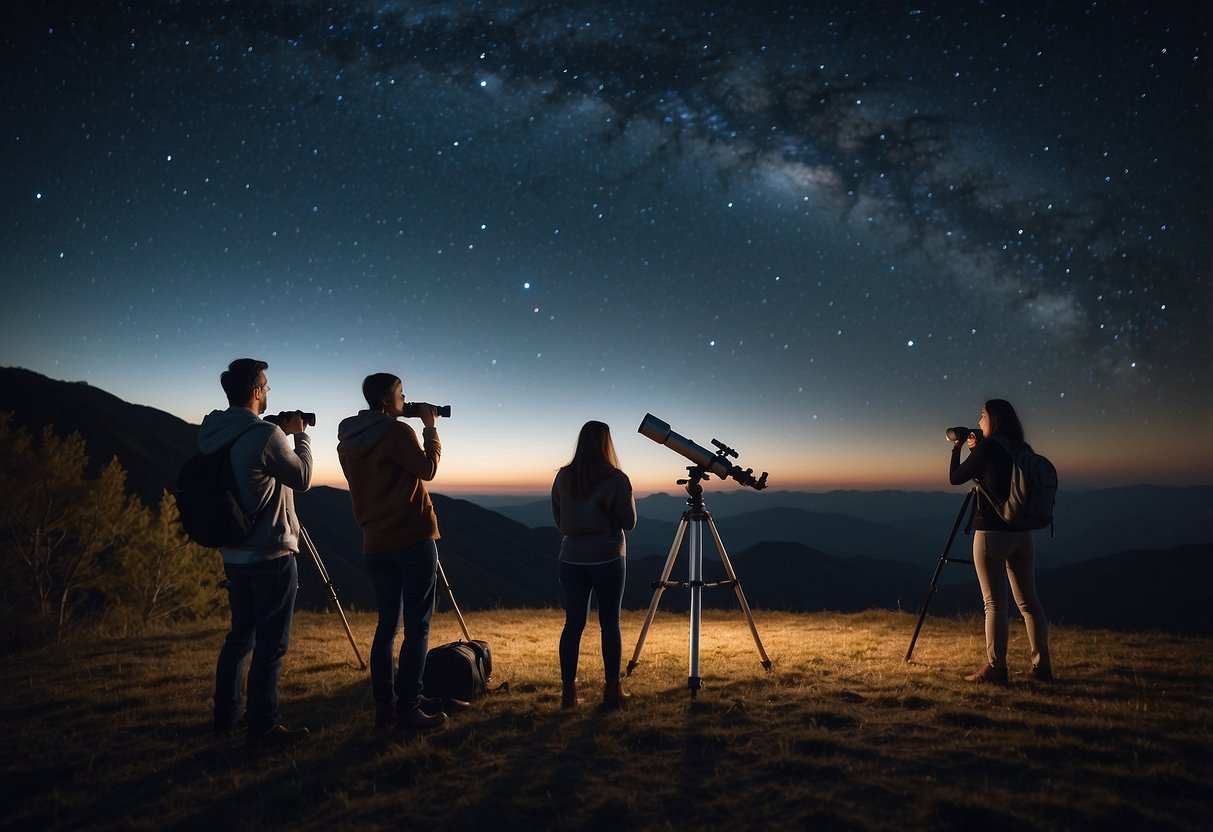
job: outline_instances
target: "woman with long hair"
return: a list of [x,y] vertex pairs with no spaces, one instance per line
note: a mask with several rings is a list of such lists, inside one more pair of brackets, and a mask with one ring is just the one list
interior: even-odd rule
[[604,669],[603,707],[611,710],[620,707],[626,697],[619,684],[622,655],[620,616],[624,588],[626,547],[625,532],[635,528],[637,517],[630,479],[619,467],[608,424],[591,420],[582,426],[572,461],[559,470],[552,486],[552,508],[556,526],[563,536],[559,557],[558,576],[565,605],[566,618],[559,645],[562,686],[562,708],[572,708],[584,700],[577,695],[577,670],[580,643],[587,619],[591,591],[597,597]]
[[[1023,426],[1012,405],[1003,399],[993,399],[986,402],[981,412],[979,424],[980,434],[970,433],[966,440],[954,442],[950,464],[950,482],[956,486],[974,479],[979,485],[973,524],[973,561],[984,600],[987,661],[982,668],[966,677],[968,682],[1004,685],[1008,683],[1007,650],[1009,634],[1008,587],[1025,621],[1031,657],[1030,679],[1046,682],[1053,680],[1048,638],[1048,619],[1036,593],[1034,569],[1035,547],[1032,532],[1013,528],[1003,521],[993,500],[1004,503],[1009,496],[1013,462],[1012,454],[1026,444]],[[967,444],[971,454],[961,463],[960,458],[961,444]]]

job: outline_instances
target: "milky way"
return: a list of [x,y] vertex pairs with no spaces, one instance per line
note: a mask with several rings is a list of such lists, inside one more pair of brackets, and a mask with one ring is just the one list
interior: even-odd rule
[[[236,354],[267,357],[292,401],[304,397],[331,422],[357,407],[360,376],[383,368],[405,375],[409,393],[458,403],[447,441],[468,451],[456,480],[506,482],[510,469],[539,481],[566,457],[580,420],[599,416],[625,434],[650,410],[705,443],[711,433],[751,449],[788,484],[932,482],[942,425],[969,418],[993,394],[1018,403],[1032,432],[1093,481],[1130,479],[1144,458],[1161,465],[1135,478],[1200,477],[1210,462],[1165,452],[1158,436],[1210,422],[1208,14],[1113,3],[1054,4],[1040,10],[986,3],[906,4],[404,3],[98,3],[72,11],[32,13],[6,33],[5,158],[3,359],[58,377],[80,378],[195,421],[215,403],[214,376]],[[1142,444],[1108,464],[1104,448],[1130,434]],[[662,452],[627,439],[634,465]]]

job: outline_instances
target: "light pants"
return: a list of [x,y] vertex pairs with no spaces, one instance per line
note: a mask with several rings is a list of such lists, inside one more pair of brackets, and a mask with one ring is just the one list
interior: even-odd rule
[[988,531],[974,530],[973,559],[985,605],[985,632],[988,663],[995,668],[1006,669],[1009,628],[1008,586],[1025,621],[1032,666],[1051,669],[1048,641],[1048,619],[1036,593],[1034,573],[1035,555],[1034,540],[1030,531]]

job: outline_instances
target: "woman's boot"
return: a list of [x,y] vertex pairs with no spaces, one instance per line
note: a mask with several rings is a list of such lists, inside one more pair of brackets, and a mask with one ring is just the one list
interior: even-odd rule
[[623,708],[631,695],[623,692],[620,680],[616,680],[606,682],[604,687],[603,702],[603,710],[617,710]]
[[584,702],[584,698],[578,697],[577,692],[576,679],[571,682],[563,683],[562,690],[561,709],[571,709],[576,707]]

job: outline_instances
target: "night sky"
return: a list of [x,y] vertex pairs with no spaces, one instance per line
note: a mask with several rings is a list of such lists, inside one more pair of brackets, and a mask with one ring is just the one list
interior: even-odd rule
[[741,466],[769,471],[771,488],[948,488],[946,426],[975,424],[985,398],[1006,397],[1018,407],[1031,441],[1057,463],[1064,486],[1213,482],[1213,342],[1211,338],[1209,5],[1120,2],[989,3],[429,2],[96,2],[20,4],[3,29],[0,363],[90,384],[194,422],[224,403],[217,377],[233,357],[268,360],[271,410],[302,407],[320,415],[313,433],[319,482],[344,485],[335,455],[337,421],[362,407],[360,379],[379,370],[404,377],[406,397],[453,405],[453,418],[439,423],[445,450],[435,492],[544,491],[587,418],[608,421],[638,490],[672,490],[687,461],[635,433],[648,411],[705,447],[715,437],[740,451]]

